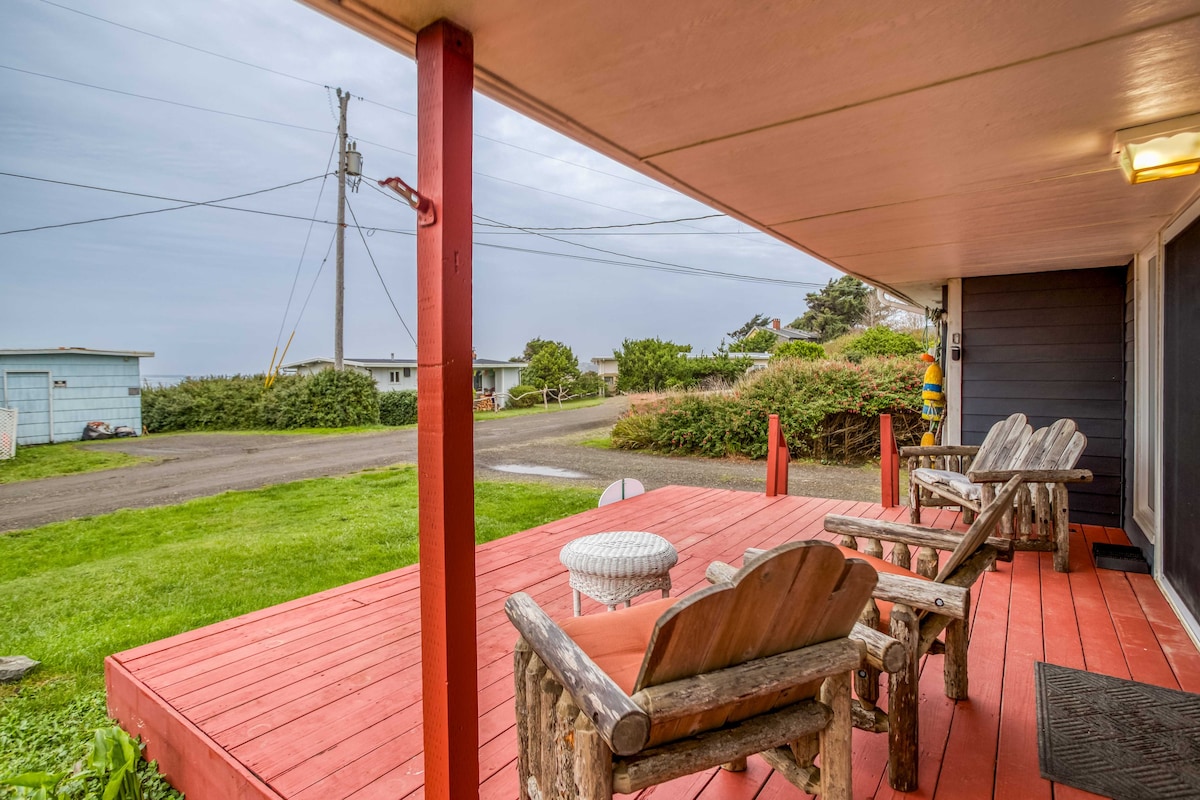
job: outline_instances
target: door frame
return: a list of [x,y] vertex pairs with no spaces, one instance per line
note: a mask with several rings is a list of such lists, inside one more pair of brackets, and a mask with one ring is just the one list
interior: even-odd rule
[[[1195,645],[1200,649],[1200,618],[1193,614],[1181,596],[1166,578],[1163,568],[1164,539],[1169,535],[1162,524],[1163,508],[1162,486],[1163,482],[1163,418],[1160,412],[1157,428],[1159,483],[1159,499],[1156,520],[1158,531],[1154,552],[1153,575],[1157,584]],[[1166,246],[1200,218],[1200,196],[1196,196],[1171,223],[1164,228],[1159,239],[1159,268],[1165,269]],[[1163,372],[1162,365],[1163,347],[1164,313],[1160,313],[1159,318],[1159,392],[1159,408],[1162,409],[1162,386]],[[1164,287],[1160,282],[1160,295]],[[1165,312],[1165,301],[1161,309]]]
[[[47,369],[4,369],[3,374],[3,397],[6,405],[9,401],[8,378],[9,374],[43,374],[47,376],[48,425],[49,443],[55,443],[54,422],[54,387],[52,371]],[[18,439],[19,437],[19,419],[18,421]]]

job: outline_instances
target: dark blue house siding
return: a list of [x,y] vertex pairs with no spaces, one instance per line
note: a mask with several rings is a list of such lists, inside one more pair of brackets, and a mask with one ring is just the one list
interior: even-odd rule
[[1063,417],[1073,418],[1090,441],[1078,467],[1093,470],[1095,481],[1071,487],[1071,517],[1074,522],[1119,526],[1123,523],[1125,415],[1125,343],[1127,266],[963,279],[962,360],[963,364],[962,439],[965,444],[980,444],[993,423],[1015,412],[1025,413],[1036,429]]

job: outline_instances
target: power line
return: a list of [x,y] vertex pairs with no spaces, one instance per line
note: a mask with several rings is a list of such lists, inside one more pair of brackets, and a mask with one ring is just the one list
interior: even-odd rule
[[416,340],[400,312],[394,300],[380,271],[367,243],[366,238],[353,210],[348,198],[346,198],[346,205],[354,222],[354,226],[358,231],[373,267],[379,279],[387,297],[406,332],[415,345],[417,344]]
[[40,0],[45,4],[101,22],[201,53],[279,76],[288,78],[314,86],[320,87],[324,84],[291,74],[209,50],[124,24],[77,9],[48,0]]
[[[666,220],[657,220],[649,222],[591,226],[547,227],[540,227],[528,226],[519,228],[522,232],[546,231],[550,232],[559,231],[584,231],[639,227],[701,220],[724,217],[724,214],[711,214],[702,216],[688,217]],[[490,223],[474,223],[483,227],[512,228],[519,226]]]
[[54,229],[154,214],[198,206],[206,206],[261,213],[276,216],[285,216],[266,212],[222,206],[217,204],[228,201],[266,193],[303,184],[326,176],[319,175],[277,186],[208,201],[189,201],[154,195],[107,188],[5,172],[0,172],[0,176],[4,176],[34,181],[153,199],[164,200],[181,204],[176,206],[98,218],[19,229],[0,231],[0,236]]
[[[698,277],[715,277],[743,282],[761,283],[792,287],[821,287],[825,284],[722,272],[660,262],[640,263],[543,250],[485,242],[473,242],[476,246],[505,251],[638,269],[690,275]],[[21,230],[3,231],[1,235],[77,225],[201,206],[334,226],[337,222],[298,215],[221,205],[222,201],[192,202],[139,193],[0,172],[1,175],[57,184],[156,199],[166,199],[182,205],[132,214],[101,218]],[[356,222],[353,227],[362,232],[376,231],[415,238],[417,232],[369,225],[361,225]],[[644,261],[650,260],[595,248],[587,248]],[[546,237],[570,245],[585,247],[576,243]],[[268,189],[241,195],[260,194],[274,189]],[[296,183],[314,180],[323,176],[315,176]],[[398,197],[389,197],[393,201],[404,204]],[[275,189],[297,184],[293,183]]]
[[649,265],[654,265],[662,271],[669,271],[693,274],[702,274],[718,277],[779,285],[808,286],[820,286],[821,284],[801,282],[747,275],[684,265],[648,258],[592,246],[552,236],[529,229],[518,228],[517,226],[508,226],[495,220],[476,215],[478,218],[503,227],[510,227],[553,241],[588,250],[644,262]]
[[[330,89],[330,85],[213,51],[144,30],[48,0],[40,0],[45,4],[132,32],[139,34],[210,56],[316,87]],[[652,183],[648,183],[538,151],[510,142],[474,132],[475,137],[489,141],[593,172],[648,188],[674,193],[672,189]],[[418,116],[413,112],[358,95],[354,96],[359,100],[413,118]]]
[[[316,221],[316,217],[327,181],[334,154],[337,147],[337,139],[335,135],[328,158],[324,176],[312,214],[314,219],[310,221],[289,294],[277,336],[276,348],[278,348],[286,322],[307,250]],[[44,3],[51,0],[43,0]]]
[[120,90],[80,81],[0,64],[1,69],[74,85],[155,102],[246,120],[306,131],[327,134],[327,130],[319,129],[306,126],[199,106],[172,100]]

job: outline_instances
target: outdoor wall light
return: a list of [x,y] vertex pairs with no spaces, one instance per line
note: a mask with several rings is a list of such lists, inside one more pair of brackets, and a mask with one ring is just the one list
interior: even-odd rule
[[1188,116],[1119,131],[1116,135],[1116,145],[1120,165],[1128,181],[1133,185],[1162,179],[1196,174],[1200,169],[1200,113]]

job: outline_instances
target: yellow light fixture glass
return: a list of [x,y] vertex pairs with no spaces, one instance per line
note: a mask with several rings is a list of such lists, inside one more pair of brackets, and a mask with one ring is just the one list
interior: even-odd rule
[[1168,178],[1192,175],[1200,171],[1200,113],[1186,117],[1118,131],[1116,137],[1119,163],[1128,181],[1133,185]]

